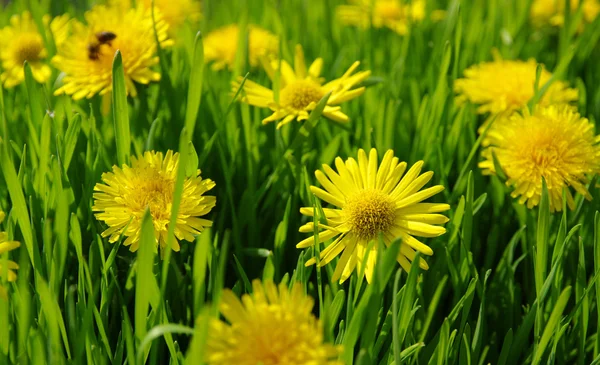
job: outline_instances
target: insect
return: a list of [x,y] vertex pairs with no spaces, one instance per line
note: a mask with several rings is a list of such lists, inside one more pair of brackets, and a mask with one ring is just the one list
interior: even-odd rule
[[90,42],[87,47],[88,52],[88,56],[90,60],[98,60],[99,56],[100,46],[104,44],[110,45],[111,43],[117,36],[113,33],[109,31],[102,31],[95,34],[97,41],[95,42]]

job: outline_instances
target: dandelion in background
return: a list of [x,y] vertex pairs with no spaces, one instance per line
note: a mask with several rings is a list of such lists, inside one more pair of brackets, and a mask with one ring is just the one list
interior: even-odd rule
[[[10,260],[2,261],[1,256],[5,253],[13,250],[19,247],[20,243],[16,241],[8,241],[8,235],[5,231],[0,231],[0,281],[5,280],[9,282],[14,282],[17,276],[15,270],[17,270],[18,266],[15,262]],[[7,298],[7,293],[6,289],[0,283],[0,297]],[[5,213],[0,210],[0,223],[2,223],[5,217]],[[7,267],[3,267],[3,263],[7,265]],[[6,271],[7,277],[3,276]]]
[[421,22],[425,17],[425,11],[426,5],[424,0],[403,1],[397,0],[349,0],[350,5],[339,5],[336,9],[336,16],[343,24],[365,28],[372,26],[376,28],[386,27],[403,36],[408,33],[409,24]]
[[[162,152],[145,152],[141,158],[132,157],[131,167],[125,165],[121,168],[113,165],[113,171],[102,175],[103,182],[95,185],[93,194],[94,204],[92,208],[97,219],[105,223],[110,227],[102,233],[102,237],[110,237],[108,242],[115,243],[122,234],[127,237],[124,243],[132,251],[138,250],[144,211],[148,208],[153,220],[156,241],[162,252],[166,247],[173,200],[174,187],[179,163],[179,154],[169,150],[164,157]],[[206,192],[214,187],[215,183],[209,179],[202,179],[198,169],[193,175],[185,179],[174,232],[176,240],[173,240],[172,250],[180,251],[179,240],[194,241],[196,235],[212,225],[212,221],[201,218],[210,212],[217,202],[215,196],[203,196]]]
[[25,12],[20,15],[13,15],[10,19],[10,25],[7,26],[0,30],[0,58],[3,72],[0,75],[0,79],[5,88],[11,88],[23,82],[24,78],[23,64],[26,60],[31,67],[33,78],[38,82],[43,83],[47,81],[51,74],[51,70],[45,60],[48,55],[47,51],[44,45],[43,39],[35,23],[28,12]]
[[485,174],[496,174],[492,152],[507,177],[506,185],[514,187],[511,196],[518,199],[520,204],[526,204],[529,209],[539,204],[542,190],[542,178],[546,179],[551,211],[562,211],[563,188],[566,188],[567,206],[573,210],[575,206],[570,187],[590,201],[591,197],[585,185],[588,181],[587,175],[600,173],[600,137],[595,135],[593,124],[566,106],[555,106],[543,107],[539,106],[532,115],[526,111],[522,114],[515,113],[500,123],[495,123],[488,132],[488,147],[481,152],[484,160],[478,164]]
[[[277,129],[289,123],[295,119],[299,121],[306,120],[321,98],[330,91],[332,92],[322,115],[336,122],[344,123],[349,121],[348,116],[342,112],[340,104],[358,97],[365,91],[365,87],[355,87],[370,76],[371,71],[362,71],[354,74],[360,63],[357,61],[339,78],[323,84],[324,80],[320,76],[324,61],[319,57],[307,69],[302,48],[298,45],[296,49],[294,70],[285,60],[268,62],[264,62],[265,71],[273,81],[280,63],[281,76],[280,80],[279,101],[275,100],[274,91],[249,80],[245,81],[241,95],[241,101],[254,106],[271,109],[274,113],[263,120],[263,124],[281,120],[277,125]],[[232,91],[236,92],[240,86],[241,78],[232,83]]]
[[[378,167],[377,151],[372,148],[368,156],[361,148],[358,152],[358,161],[350,157],[345,162],[338,156],[335,161],[337,172],[327,165],[323,164],[323,172],[318,170],[314,174],[324,189],[313,186],[310,187],[312,194],[336,208],[322,208],[327,222],[318,224],[319,233],[318,238],[319,243],[334,239],[320,254],[320,266],[324,266],[340,255],[332,280],[345,281],[355,269],[359,274],[363,269],[368,283],[372,280],[377,254],[378,246],[376,242],[368,252],[369,243],[378,239],[380,232],[386,245],[390,245],[396,238],[402,238],[400,252],[397,259],[404,270],[408,271],[417,251],[425,255],[433,255],[432,249],[414,237],[436,237],[446,233],[445,228],[440,226],[448,221],[447,217],[438,213],[450,210],[450,205],[443,203],[424,203],[423,201],[442,191],[444,187],[440,185],[422,189],[432,178],[433,172],[421,173],[423,161],[416,162],[406,173],[407,166],[406,162],[400,162],[391,149],[387,151]],[[315,239],[312,235],[297,244],[296,248],[306,248],[314,245]],[[300,232],[313,234],[314,230],[314,223],[310,222],[300,227]],[[314,215],[314,207],[306,207],[299,210],[302,214],[310,217]],[[419,263],[421,268],[428,269],[427,263],[422,258]],[[317,259],[313,258],[305,263],[309,266],[316,263]],[[363,263],[367,255],[365,267]]]
[[303,286],[297,283],[290,289],[282,283],[277,286],[271,281],[261,282],[256,280],[252,282],[253,293],[242,296],[241,300],[229,289],[224,290],[221,297],[220,310],[226,321],[214,319],[210,326],[210,334],[207,340],[206,361],[209,365],[254,365],[258,364],[271,365],[285,364],[306,365],[342,365],[336,359],[340,353],[340,347],[324,343],[322,322],[311,313],[314,303],[312,298],[304,294]]
[[[151,68],[159,63],[152,19],[149,10],[142,7],[132,8],[123,12],[117,7],[97,6],[85,14],[86,25],[76,21],[72,22],[71,34],[67,40],[58,46],[58,53],[52,60],[52,64],[66,74],[62,80],[63,85],[55,91],[55,95],[65,94],[70,95],[76,100],[92,97],[97,94],[103,95],[112,90],[112,68],[115,52],[121,50],[127,93],[132,96],[137,96],[135,82],[145,84],[160,80],[160,74]],[[158,16],[156,29],[162,48],[174,44],[167,36],[168,25]]]
[[[208,33],[204,38],[205,62],[212,62],[212,70],[220,70],[225,68],[232,69],[234,65],[239,43],[239,28],[237,24],[233,24],[219,28]],[[248,59],[250,66],[255,67],[259,64],[259,59],[262,57],[272,58],[277,56],[278,52],[279,40],[275,35],[266,30],[254,25],[248,25],[248,31],[244,36],[248,38]]]
[[[538,26],[550,25],[560,27],[564,26],[565,0],[534,0],[531,5],[530,16],[533,23]],[[600,0],[583,0],[583,3],[579,0],[570,0],[570,6],[571,16],[574,17],[581,5],[582,17],[582,25],[592,23],[600,13]]]
[[[154,1],[155,10],[156,10],[155,16],[157,15],[167,23],[169,27],[169,33],[173,34],[175,30],[176,30],[187,21],[196,22],[201,18],[201,5],[200,1],[194,0],[137,0],[133,4],[141,5],[147,9],[151,9],[152,3]],[[116,7],[125,12],[132,8],[132,0],[109,0],[108,3],[111,7]]]
[[[457,94],[457,102],[462,103],[466,101],[479,105],[477,112],[481,114],[488,113],[493,115],[505,112],[511,112],[523,108],[534,96],[537,62],[532,59],[527,61],[498,59],[492,62],[482,63],[471,67],[464,71],[464,78],[457,79],[454,84],[454,89]],[[577,100],[579,91],[568,87],[568,83],[561,81],[554,81],[546,91],[539,102],[540,105],[553,105],[568,104]],[[551,73],[542,68],[538,88],[542,88],[551,77]]]

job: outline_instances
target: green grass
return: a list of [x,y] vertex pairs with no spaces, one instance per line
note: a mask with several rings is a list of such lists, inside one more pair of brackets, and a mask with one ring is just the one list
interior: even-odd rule
[[[200,364],[209,318],[218,315],[217,304],[224,287],[240,294],[251,291],[250,282],[256,278],[301,282],[315,301],[315,314],[323,320],[326,340],[344,345],[343,361],[347,364],[600,364],[600,214],[600,196],[595,180],[589,185],[593,200],[576,199],[576,210],[550,214],[546,189],[540,206],[530,211],[510,198],[504,175],[483,176],[477,166],[482,139],[476,131],[486,117],[476,115],[474,105],[455,105],[452,84],[468,66],[491,59],[494,48],[506,59],[535,59],[580,90],[579,112],[595,123],[600,119],[600,18],[579,34],[575,22],[578,12],[568,14],[566,26],[560,30],[538,30],[529,23],[529,1],[429,1],[428,10],[447,9],[446,18],[440,22],[424,21],[403,38],[385,29],[360,30],[339,24],[332,11],[342,0],[228,1],[205,0],[200,25],[185,25],[174,48],[160,50],[162,80],[147,87],[138,85],[138,98],[126,97],[120,54],[115,57],[111,109],[105,113],[101,96],[78,102],[52,94],[57,73],[44,86],[34,82],[29,65],[24,66],[26,82],[12,89],[0,89],[0,208],[8,214],[2,228],[23,245],[4,257],[19,262],[18,281],[8,284],[9,300],[0,299],[0,364]],[[434,182],[447,188],[433,200],[451,204],[446,235],[425,241],[435,250],[427,272],[414,265],[407,275],[395,261],[398,244],[381,251],[372,284],[354,275],[342,285],[330,281],[334,266],[305,268],[303,263],[325,246],[298,251],[294,245],[306,236],[297,230],[305,221],[298,208],[317,203],[307,186],[317,184],[313,173],[323,163],[356,155],[357,148],[377,147],[381,157],[388,148],[410,164],[423,159],[427,170],[435,171]],[[229,82],[240,75],[267,84],[267,75],[245,63],[246,43],[241,41],[234,71],[214,71],[205,66],[201,34],[231,22],[260,25],[280,35],[283,58],[292,61],[295,44],[302,44],[308,60],[323,56],[325,78],[339,77],[356,59],[373,72],[366,94],[342,106],[352,121],[345,126],[323,119],[319,107],[303,125],[295,122],[276,131],[275,124],[261,125],[267,111],[233,102]],[[192,243],[183,243],[179,253],[169,251],[162,260],[154,251],[150,215],[145,215],[139,252],[134,253],[99,236],[105,228],[91,212],[93,187],[104,173],[149,149],[180,151],[181,162],[174,196],[178,206],[186,173],[197,169],[216,182],[217,207],[208,216],[215,224]],[[17,1],[0,11],[0,25],[6,25],[11,14],[30,8],[39,23],[43,14],[81,16],[91,3],[60,1]],[[549,85],[537,85],[540,95]]]

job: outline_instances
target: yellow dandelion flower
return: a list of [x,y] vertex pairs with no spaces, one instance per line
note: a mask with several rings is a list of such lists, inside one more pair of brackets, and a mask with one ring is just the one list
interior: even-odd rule
[[69,14],[65,14],[55,17],[49,22],[49,26],[54,42],[57,47],[61,47],[67,39],[71,31],[71,23],[72,19]]
[[[85,97],[90,98],[97,94],[103,95],[112,90],[112,67],[115,51],[120,50],[122,57],[127,91],[129,95],[136,96],[137,94],[134,82],[145,84],[160,80],[160,74],[151,68],[159,63],[153,25],[150,11],[142,7],[132,8],[124,13],[117,7],[96,6],[85,14],[87,25],[74,21],[72,23],[72,33],[66,41],[59,45],[57,54],[52,60],[53,65],[65,73],[62,86],[55,91],[55,95],[65,94],[71,95],[76,101]],[[168,25],[158,17],[156,26],[158,37],[162,47],[166,47],[174,44],[167,36]]]
[[[334,239],[320,254],[320,266],[324,266],[341,254],[333,275],[332,280],[345,281],[355,269],[360,273],[363,269],[368,283],[372,280],[377,254],[377,244],[373,245],[368,253],[368,247],[370,242],[378,239],[380,232],[386,245],[390,245],[397,237],[402,239],[397,261],[407,272],[417,251],[428,256],[433,254],[432,249],[414,237],[436,237],[446,233],[445,227],[437,226],[447,222],[448,218],[438,213],[451,209],[448,204],[422,202],[443,190],[444,186],[438,185],[421,190],[432,178],[433,172],[421,173],[423,161],[416,162],[406,173],[407,166],[406,162],[400,162],[391,149],[387,151],[378,167],[377,151],[372,148],[368,156],[362,148],[358,152],[358,162],[353,157],[344,161],[338,156],[335,161],[337,172],[327,165],[323,164],[323,171],[317,170],[314,174],[324,190],[311,185],[310,190],[316,197],[336,207],[322,209],[328,224],[317,224],[320,231],[318,238],[319,243]],[[296,248],[306,248],[314,245],[315,238],[311,236],[298,243]],[[314,223],[310,222],[300,227],[300,232],[313,233]],[[314,213],[313,207],[300,208],[301,214],[312,217]],[[421,268],[428,269],[427,263],[422,258],[419,263]],[[308,266],[315,264],[316,260],[313,258],[305,263]]]
[[303,365],[342,365],[336,359],[340,352],[340,347],[324,343],[323,325],[312,313],[314,302],[312,298],[304,294],[302,286],[297,283],[290,290],[283,283],[276,286],[271,280],[263,283],[255,279],[252,284],[254,293],[241,296],[241,300],[229,289],[224,290],[221,298],[220,311],[226,321],[214,319],[210,325],[210,334],[207,341],[206,354],[206,362],[210,365],[282,365],[286,364]]
[[[94,188],[94,204],[92,208],[97,219],[106,223],[110,227],[102,233],[102,237],[110,237],[108,242],[115,243],[122,234],[127,237],[124,243],[132,251],[138,250],[143,214],[148,207],[153,220],[155,237],[162,253],[166,246],[174,188],[179,162],[179,154],[168,150],[165,156],[160,152],[146,152],[139,158],[132,157],[131,167],[125,165],[121,168],[113,165],[113,171],[102,175],[103,183],[98,183]],[[180,247],[178,240],[194,241],[194,237],[213,224],[210,220],[199,218],[209,213],[216,203],[215,196],[202,195],[216,185],[212,180],[200,178],[200,169],[195,174],[185,179],[176,225],[174,232],[176,238],[172,247],[174,251],[179,251]]]
[[[534,24],[538,26],[548,25],[560,27],[564,25],[565,1],[563,0],[534,0],[531,5],[530,16]],[[583,3],[579,0],[570,0],[570,8],[572,14],[575,14],[581,5],[582,9],[582,13],[583,23],[592,23],[600,13],[600,0],[583,0]]]
[[[231,69],[233,68],[238,47],[239,28],[236,24],[232,24],[213,30],[204,37],[205,57],[206,62],[213,62],[212,67],[213,70],[220,70],[226,68]],[[278,54],[278,37],[266,30],[254,25],[248,25],[248,56],[249,64],[253,67],[257,66],[261,57],[271,58]]]
[[[525,107],[534,95],[537,63],[532,59],[526,61],[500,60],[479,64],[468,68],[464,73],[465,78],[457,79],[454,84],[454,89],[457,94],[457,102],[461,103],[467,101],[479,105],[477,112],[483,114],[488,112],[494,114],[513,111]],[[560,81],[554,81],[539,101],[539,105],[567,104],[577,100],[579,91],[568,87],[567,83]],[[540,89],[552,77],[551,73],[543,69],[540,76],[539,85]]]
[[[10,282],[15,281],[17,276],[15,270],[18,270],[18,265],[14,261],[8,260],[6,262],[7,268],[3,267],[3,263],[1,259],[1,256],[5,253],[15,249],[19,247],[20,243],[16,241],[9,241],[8,236],[6,232],[0,231],[0,276],[0,280],[6,280]],[[0,282],[0,297],[7,298],[7,293],[6,288],[3,287]],[[0,224],[4,220],[5,216],[4,212],[0,210]],[[4,277],[5,269],[8,274],[6,278]]]
[[[187,20],[194,22],[198,21],[201,16],[201,5],[200,1],[194,0],[154,0],[155,9],[160,13],[160,17],[169,25],[169,30],[171,31],[175,30]],[[117,7],[123,11],[128,11],[132,6],[132,0],[108,0],[109,7]],[[133,3],[144,5],[143,6],[147,9],[151,9],[152,4],[152,0],[138,0]]]
[[336,13],[337,17],[343,24],[365,28],[372,26],[376,28],[386,27],[401,35],[407,34],[409,24],[422,21],[425,17],[425,0],[404,1],[398,0],[349,0],[350,5],[341,5],[336,8]]
[[51,69],[46,63],[47,51],[44,45],[43,39],[35,23],[28,12],[25,12],[20,15],[13,15],[10,19],[10,25],[0,29],[0,59],[3,72],[0,74],[0,78],[5,88],[11,88],[19,84],[24,81],[24,76],[23,65],[26,60],[31,67],[33,78],[38,82],[43,83],[47,81],[51,74]]
[[[323,80],[320,76],[324,61],[319,57],[307,69],[302,48],[298,45],[295,50],[295,70],[285,61],[281,60],[281,72],[279,101],[275,101],[274,91],[249,80],[244,83],[241,101],[254,106],[271,109],[274,113],[263,120],[263,124],[280,120],[276,128],[279,128],[295,119],[299,121],[306,120],[321,98],[330,91],[333,91],[324,110],[323,115],[331,120],[342,123],[349,122],[348,116],[342,112],[339,104],[358,97],[365,91],[365,87],[354,87],[369,77],[371,71],[364,71],[353,74],[360,64],[358,60],[339,78],[323,84]],[[271,62],[265,61],[264,65],[267,75],[273,80],[280,61],[275,60]],[[242,78],[232,83],[232,90],[237,92]]]
[[201,15],[201,5],[199,1],[192,0],[142,0],[143,5],[147,8],[151,7],[153,1],[155,6],[161,13],[162,17],[169,26],[170,29],[176,29],[188,20],[195,22],[199,20]]
[[561,211],[563,190],[566,187],[567,205],[574,210],[573,196],[568,187],[572,188],[587,199],[592,199],[585,185],[588,181],[586,176],[600,172],[600,138],[595,135],[593,124],[568,107],[548,106],[550,107],[538,107],[533,114],[526,113],[515,113],[505,120],[497,121],[488,132],[488,146],[482,153],[484,160],[478,164],[485,174],[496,174],[492,152],[496,155],[497,161],[508,178],[506,185],[514,187],[511,196],[529,208],[536,206],[540,201],[542,189],[542,177],[547,181],[551,211]]

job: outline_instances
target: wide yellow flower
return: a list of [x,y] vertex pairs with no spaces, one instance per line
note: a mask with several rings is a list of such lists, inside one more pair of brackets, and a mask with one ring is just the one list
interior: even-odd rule
[[312,313],[314,302],[312,298],[304,294],[303,286],[297,283],[290,290],[283,282],[277,286],[271,281],[261,282],[255,279],[252,284],[254,293],[241,296],[241,300],[229,289],[223,291],[220,304],[220,311],[226,321],[214,319],[211,323],[206,349],[206,362],[210,365],[335,365],[342,365],[336,359],[340,352],[340,347],[324,343],[323,325]]
[[[251,105],[271,109],[274,113],[263,120],[263,124],[275,121],[281,120],[277,125],[277,129],[296,119],[300,121],[308,119],[309,114],[325,94],[332,90],[331,95],[323,112],[324,116],[334,121],[344,123],[349,121],[348,116],[342,112],[339,104],[358,97],[365,91],[365,87],[355,87],[371,75],[371,71],[364,71],[353,74],[360,64],[358,60],[339,78],[323,84],[323,80],[320,76],[324,61],[319,57],[307,69],[303,52],[301,47],[297,45],[295,55],[295,70],[285,61],[264,61],[264,67],[272,81],[281,62],[281,76],[280,80],[279,101],[275,100],[274,91],[249,80],[244,83],[241,100]],[[240,86],[241,78],[232,83],[232,91],[236,92]]]
[[561,211],[563,190],[566,187],[567,204],[573,210],[575,206],[570,187],[587,199],[592,199],[585,185],[588,181],[587,175],[600,173],[600,137],[595,135],[593,124],[568,107],[543,107],[539,106],[532,115],[526,111],[522,114],[516,113],[504,120],[497,121],[488,132],[488,146],[482,153],[484,160],[478,164],[485,174],[496,174],[492,151],[507,177],[506,185],[514,187],[511,196],[518,199],[519,203],[526,204],[530,209],[539,204],[542,190],[542,177],[547,181],[551,211]]
[[[533,23],[539,26],[548,25],[560,27],[564,25],[565,0],[534,0],[531,6],[530,15]],[[582,15],[583,23],[592,23],[600,13],[600,0],[583,0],[583,3],[579,0],[570,0],[570,8],[572,16],[574,16],[581,5],[582,9]]]
[[[96,6],[85,14],[86,25],[73,20],[71,35],[66,41],[58,45],[58,53],[52,60],[52,64],[66,74],[62,80],[63,85],[55,91],[55,95],[65,94],[70,95],[76,100],[86,97],[90,98],[97,94],[103,95],[112,90],[112,68],[115,51],[120,50],[122,58],[127,91],[128,95],[137,96],[137,91],[134,82],[145,84],[160,80],[160,74],[151,68],[159,63],[152,19],[150,11],[140,6],[123,12],[117,7]],[[156,28],[162,48],[173,44],[167,35],[168,25],[158,16]]]
[[[7,268],[3,267],[3,263],[1,259],[2,255],[7,252],[15,249],[19,247],[20,243],[16,241],[9,241],[7,233],[3,231],[0,231],[0,280],[6,280],[10,282],[15,281],[17,276],[15,270],[19,269],[18,268],[18,264],[13,261],[9,260],[6,261]],[[0,281],[0,297],[7,298],[7,293],[6,288],[3,287]],[[0,224],[4,220],[5,216],[4,212],[0,210]],[[6,278],[4,277],[5,269],[8,274]]]
[[[496,114],[513,111],[524,107],[534,96],[537,62],[532,59],[527,61],[498,59],[492,62],[482,63],[468,68],[464,73],[465,78],[457,79],[454,83],[454,89],[457,94],[457,102],[462,103],[466,101],[480,105],[476,111],[482,114],[487,113]],[[539,101],[539,105],[568,104],[577,100],[579,91],[568,87],[568,83],[558,80],[553,82]],[[543,69],[540,76],[539,89],[552,77],[551,73]]]
[[[432,178],[433,172],[421,173],[423,161],[416,162],[406,173],[407,166],[406,162],[400,162],[391,149],[386,152],[379,166],[377,151],[372,148],[368,156],[361,148],[358,152],[358,162],[353,157],[344,161],[338,156],[335,161],[337,172],[327,165],[323,164],[323,171],[317,170],[314,175],[324,189],[313,186],[309,188],[315,196],[335,207],[323,209],[327,223],[318,223],[318,243],[335,240],[320,252],[320,266],[324,266],[341,254],[333,275],[332,280],[345,281],[355,269],[359,273],[363,271],[368,283],[372,280],[377,254],[378,245],[375,241],[369,252],[369,243],[378,239],[380,232],[386,245],[390,245],[396,238],[402,238],[400,252],[397,259],[402,268],[408,271],[417,251],[425,255],[433,255],[432,249],[414,237],[436,237],[446,233],[445,228],[438,226],[447,222],[448,218],[439,213],[451,209],[447,203],[424,203],[423,201],[442,191],[444,187],[440,185],[422,189]],[[312,235],[315,226],[312,221],[300,227],[300,232],[312,234],[311,236],[298,243],[296,248],[307,248],[315,244],[315,239]],[[312,217],[314,213],[314,207],[304,207],[299,211],[304,215]],[[422,259],[418,262],[421,268],[428,269],[427,263]],[[305,263],[308,266],[316,263],[317,259],[313,258]]]
[[[204,37],[205,62],[212,62],[212,70],[220,70],[225,68],[232,69],[234,65],[238,48],[239,38],[239,27],[235,24],[231,24],[217,29],[210,32]],[[254,25],[248,25],[248,34],[243,35],[248,38],[248,59],[250,66],[254,67],[258,65],[261,57],[271,58],[277,56],[278,52],[279,42],[278,37],[266,30]]]
[[11,88],[19,84],[24,81],[24,76],[23,65],[26,60],[31,67],[33,78],[38,82],[43,83],[47,81],[51,74],[51,70],[45,60],[48,54],[44,44],[43,39],[35,23],[28,12],[25,12],[20,15],[13,15],[10,19],[10,25],[0,29],[0,58],[2,69],[0,79],[5,88]]
[[371,26],[378,28],[386,27],[401,35],[407,34],[409,24],[422,21],[425,17],[425,11],[426,5],[424,0],[400,1],[402,0],[349,0],[350,5],[339,5],[336,9],[337,18],[344,24],[364,28]]
[[[131,167],[125,165],[121,168],[113,165],[113,171],[102,175],[103,183],[98,183],[94,188],[94,204],[92,208],[97,219],[106,223],[110,227],[102,233],[102,237],[110,237],[108,242],[115,243],[122,234],[127,237],[124,243],[132,252],[138,249],[144,212],[148,207],[153,220],[155,237],[162,252],[166,247],[173,200],[174,187],[179,163],[179,154],[169,150],[164,157],[162,152],[146,152],[139,158],[131,157]],[[172,247],[174,251],[179,251],[180,247],[178,240],[194,241],[194,237],[213,224],[210,220],[199,218],[209,213],[216,203],[215,196],[202,195],[216,185],[212,180],[200,178],[200,169],[195,174],[185,179],[176,225],[174,232],[176,238]]]

